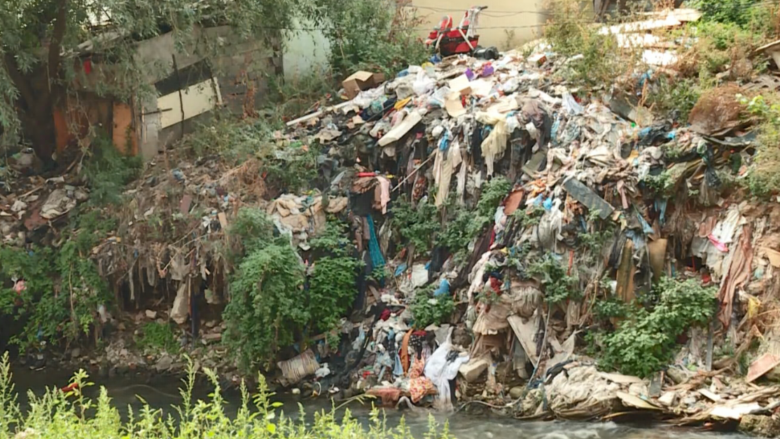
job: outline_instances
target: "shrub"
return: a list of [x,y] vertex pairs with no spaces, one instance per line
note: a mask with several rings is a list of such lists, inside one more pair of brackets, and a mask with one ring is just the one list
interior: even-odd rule
[[420,201],[415,208],[405,197],[400,197],[394,204],[392,211],[393,219],[393,225],[405,242],[415,246],[415,251],[419,254],[423,254],[430,251],[434,236],[441,230],[441,226],[437,218],[437,208],[426,200]]
[[141,156],[133,157],[122,155],[116,148],[111,139],[104,135],[97,137],[94,143],[91,156],[84,161],[84,175],[91,188],[90,203],[100,206],[122,203],[123,199],[122,194],[124,190],[124,186],[138,177],[142,166]]
[[423,329],[433,324],[438,325],[448,322],[454,310],[454,302],[452,298],[449,294],[444,294],[437,297],[433,297],[433,289],[430,288],[425,290],[417,292],[410,306],[411,312],[414,318],[414,326],[419,329]]
[[260,210],[247,208],[241,210],[229,232],[231,239],[242,243],[241,249],[232,257],[238,268],[231,277],[229,286],[231,299],[223,315],[227,325],[224,340],[244,371],[270,363],[280,348],[305,339],[310,331],[327,331],[332,329],[349,308],[356,294],[355,280],[360,261],[353,257],[341,223],[330,223],[322,235],[311,240],[312,249],[315,257],[311,275],[306,284],[306,270],[302,261],[285,236],[275,236],[273,224],[266,214]]
[[[600,366],[617,370],[625,374],[638,376],[644,378],[666,367],[674,356],[677,348],[677,338],[691,327],[708,325],[715,311],[715,288],[705,288],[696,280],[682,281],[664,278],[653,288],[658,300],[645,307],[635,306],[629,307],[627,318],[612,332],[601,334],[602,350],[599,362]],[[599,310],[608,316],[623,315],[623,311],[611,305],[602,307]]]
[[416,16],[416,10],[410,6],[411,2],[391,0],[322,0],[321,10],[326,28],[325,33],[331,44],[330,64],[335,72],[342,75],[348,75],[357,70],[382,71],[389,78],[410,65],[418,65],[425,61],[428,53],[426,48],[414,30],[424,22]]
[[146,349],[157,352],[161,352],[176,353],[180,351],[180,347],[173,329],[170,324],[154,322],[149,322],[143,325],[142,331],[142,335],[136,339],[136,344],[142,349]]

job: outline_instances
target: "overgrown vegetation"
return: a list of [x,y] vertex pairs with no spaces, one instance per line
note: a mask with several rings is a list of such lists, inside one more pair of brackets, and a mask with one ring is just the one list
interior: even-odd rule
[[551,304],[557,304],[564,303],[569,300],[577,300],[581,299],[580,294],[576,287],[576,278],[569,276],[559,261],[550,255],[545,255],[543,258],[530,264],[528,268],[528,274],[538,278],[541,282],[544,288],[545,300]]
[[444,323],[448,323],[454,309],[454,302],[450,294],[444,294],[434,297],[433,292],[434,288],[428,288],[423,290],[417,291],[411,304],[410,309],[414,319],[414,326],[419,329],[423,329],[431,325],[440,325]]
[[355,258],[355,250],[350,239],[347,224],[332,219],[328,224],[325,231],[311,241],[311,246],[315,256],[312,270],[309,280],[309,287],[304,296],[311,314],[311,324],[320,331],[327,331],[335,328],[346,310],[351,306],[357,293],[356,286],[356,277],[363,262]]
[[331,45],[330,64],[334,71],[343,76],[352,74],[355,70],[363,70],[384,72],[390,78],[410,65],[419,65],[425,61],[428,55],[427,50],[414,30],[423,24],[423,20],[418,17],[410,1],[380,0],[324,0],[321,11],[327,19],[325,33]]
[[550,5],[547,25],[544,30],[544,36],[556,52],[568,57],[575,57],[564,71],[564,75],[568,80],[593,86],[613,83],[615,78],[623,74],[627,73],[626,68],[634,65],[634,60],[629,58],[638,56],[638,52],[622,51],[617,45],[617,41],[613,36],[600,34],[597,27],[593,27],[591,22],[582,18],[592,16],[592,3],[573,0],[553,0]]
[[433,244],[435,234],[441,230],[441,225],[438,220],[438,211],[436,207],[426,199],[419,202],[414,206],[403,195],[395,202],[392,210],[393,220],[393,225],[406,244],[413,245],[417,254],[424,254],[428,252]]
[[24,329],[10,340],[23,351],[32,348],[41,348],[45,345],[59,345],[61,341],[71,342],[76,341],[80,335],[87,334],[96,320],[99,306],[110,307],[113,300],[107,281],[99,274],[96,263],[89,258],[93,247],[116,227],[116,220],[103,218],[97,210],[79,215],[78,210],[73,210],[71,225],[63,231],[63,242],[61,247],[32,247],[26,250],[8,246],[0,246],[0,276],[7,280],[0,295],[0,310],[22,324]]
[[750,99],[741,96],[742,103],[747,106],[748,112],[759,120],[756,129],[759,134],[757,141],[757,152],[754,158],[754,166],[747,180],[748,187],[753,195],[763,198],[780,193],[780,151],[778,147],[780,143],[780,96],[769,94],[768,98],[757,96]]
[[324,332],[333,328],[350,306],[355,295],[355,276],[360,263],[352,255],[340,223],[330,224],[324,233],[311,241],[315,257],[311,275],[306,283],[306,268],[287,237],[278,235],[270,218],[259,209],[245,208],[240,211],[229,232],[231,239],[242,244],[233,258],[238,270],[231,276],[229,287],[231,299],[223,315],[227,325],[224,341],[245,371],[272,361],[279,349],[305,339],[307,332],[318,330]]
[[83,172],[86,180],[91,189],[90,198],[90,203],[99,206],[113,205],[123,203],[122,194],[127,184],[139,176],[142,166],[142,157],[121,154],[107,135],[100,135],[94,141],[91,150],[91,157],[85,160]]
[[150,322],[146,322],[141,329],[141,335],[136,338],[136,344],[142,349],[151,351],[156,353],[165,352],[173,354],[179,352],[181,347],[177,340],[176,334],[170,324],[166,323]]
[[599,333],[595,338],[600,347],[599,362],[601,367],[617,370],[624,374],[647,377],[669,365],[677,349],[677,338],[692,327],[708,325],[716,310],[715,289],[711,287],[702,287],[699,281],[694,279],[683,281],[668,278],[664,278],[654,286],[650,297],[639,301],[645,303],[629,304],[621,303],[614,299],[605,301],[596,308],[596,314],[600,319],[624,318],[615,329]]
[[[206,401],[192,399],[195,380],[195,368],[190,364],[188,376],[183,383],[181,404],[169,410],[155,409],[145,403],[138,412],[131,411],[128,420],[123,420],[105,388],[101,388],[96,399],[88,398],[79,390],[67,393],[52,388],[43,396],[30,395],[30,413],[22,413],[13,384],[7,354],[0,362],[0,438],[11,437],[45,439],[56,439],[75,435],[80,438],[124,438],[128,439],[157,438],[182,439],[196,437],[219,439],[246,437],[261,439],[308,439],[312,438],[335,439],[413,439],[412,433],[403,421],[395,428],[388,428],[379,411],[374,410],[368,426],[351,417],[348,410],[341,417],[336,410],[316,414],[312,422],[309,416],[301,416],[295,421],[278,413],[281,403],[271,401],[275,394],[269,392],[264,377],[260,374],[258,390],[251,395],[245,385],[241,385],[242,401],[234,417],[225,412],[226,406],[215,370],[203,369],[214,390]],[[451,437],[446,424],[441,427],[430,417],[427,439],[447,439]],[[81,389],[91,388],[86,372],[80,370],[71,381]]]

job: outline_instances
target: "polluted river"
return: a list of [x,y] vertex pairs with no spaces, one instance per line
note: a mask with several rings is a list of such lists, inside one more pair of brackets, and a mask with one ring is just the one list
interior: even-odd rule
[[[537,421],[525,421],[492,415],[488,412],[477,414],[460,412],[448,415],[432,412],[437,423],[442,424],[447,422],[451,433],[458,439],[496,438],[529,439],[735,439],[747,439],[748,436],[735,433],[719,433],[687,428],[675,428],[657,423],[628,424],[611,422]],[[179,392],[180,382],[173,378],[158,377],[146,383],[130,377],[100,379],[89,377],[95,384],[84,391],[86,396],[97,396],[99,387],[106,388],[114,406],[124,418],[131,408],[136,414],[143,406],[141,399],[151,407],[176,416],[172,406],[178,406],[182,400]],[[40,396],[49,388],[66,385],[71,375],[65,371],[33,371],[20,367],[13,369],[14,382],[19,395],[19,403],[24,410],[28,405],[28,391]],[[272,400],[284,403],[281,409],[285,415],[294,419],[299,417],[299,403],[303,405],[308,417],[316,412],[327,411],[332,407],[328,398],[298,399],[290,395],[275,395]],[[383,411],[389,428],[398,425],[402,418],[416,437],[424,437],[429,420],[426,414],[388,409]],[[235,416],[242,400],[238,391],[227,391],[222,393],[226,401],[225,411],[230,417]],[[357,403],[349,405],[350,414],[367,426],[371,416],[371,406]],[[193,399],[206,400],[213,388],[201,382],[193,389]],[[344,409],[340,409],[339,418],[343,415]]]

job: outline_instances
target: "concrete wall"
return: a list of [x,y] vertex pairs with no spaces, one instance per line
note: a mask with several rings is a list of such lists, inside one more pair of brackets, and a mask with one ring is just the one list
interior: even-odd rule
[[[176,51],[171,33],[140,42],[137,50],[140,60],[150,66],[148,79],[157,89],[159,97],[156,101],[142,103],[140,138],[140,151],[147,160],[156,156],[160,148],[180,139],[182,134],[192,130],[196,120],[203,120],[203,114],[222,106],[238,114],[251,112],[263,102],[263,96],[267,89],[264,78],[268,75],[277,75],[283,72],[281,44],[241,40],[232,34],[228,26],[200,30],[194,39],[197,43],[187,49],[185,55]],[[204,41],[219,42],[219,48],[196,47]],[[178,90],[180,84],[183,91],[181,98],[185,107],[182,112]],[[210,55],[210,63],[202,62],[206,57],[200,54]],[[173,55],[179,74],[174,68]],[[182,128],[182,115],[185,120]]]
[[328,69],[328,58],[330,54],[330,43],[321,30],[312,30],[318,27],[311,23],[303,21],[296,21],[292,28],[307,30],[286,31],[283,36],[283,56],[284,78],[288,80],[294,80],[298,77],[306,75],[316,70],[323,71]]
[[420,34],[425,36],[435,27],[439,24],[443,15],[451,16],[456,27],[467,9],[476,5],[489,7],[479,15],[479,24],[480,46],[495,46],[502,50],[519,46],[523,43],[539,37],[542,30],[541,26],[545,21],[545,6],[543,0],[412,0],[412,5],[417,8],[419,17],[424,18]]

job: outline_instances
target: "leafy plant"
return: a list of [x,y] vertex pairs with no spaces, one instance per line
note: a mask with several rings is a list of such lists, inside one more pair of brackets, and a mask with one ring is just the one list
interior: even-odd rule
[[393,218],[393,225],[404,240],[415,247],[415,251],[419,254],[429,251],[433,242],[433,237],[442,229],[437,219],[437,208],[426,200],[420,201],[415,209],[402,195],[396,202],[392,210]]
[[353,256],[353,249],[350,240],[346,238],[348,229],[347,225],[341,222],[330,221],[322,234],[311,241],[312,250],[321,255],[314,261],[312,274],[309,279],[309,289],[305,291],[311,316],[311,326],[315,326],[322,331],[328,330],[336,326],[339,320],[352,304],[357,293],[356,286],[356,275],[363,262]]
[[749,99],[743,96],[740,97],[741,103],[747,106],[747,111],[758,120],[757,130],[759,134],[757,141],[757,151],[751,171],[747,179],[748,187],[753,195],[764,198],[775,194],[780,193],[780,151],[777,147],[780,142],[780,98],[774,95],[764,96],[759,95]]
[[528,267],[528,274],[539,277],[544,288],[545,300],[551,304],[556,304],[563,303],[568,300],[577,300],[581,299],[579,291],[576,288],[576,278],[568,275],[559,262],[549,255],[545,255],[544,257],[537,261],[531,263]]
[[[658,298],[657,302],[647,307],[630,306],[627,316],[613,332],[601,334],[600,339],[603,348],[599,362],[601,366],[626,374],[646,377],[666,367],[675,353],[678,336],[691,327],[707,325],[715,312],[715,290],[711,287],[704,287],[696,280],[682,281],[664,278],[653,288]],[[613,313],[618,310],[611,305],[601,308],[603,312]]]
[[177,340],[175,333],[171,325],[166,323],[148,322],[142,326],[142,335],[136,339],[136,344],[142,349],[147,349],[158,352],[165,352],[174,354],[179,352],[181,347]]
[[110,139],[104,135],[96,137],[92,150],[92,156],[85,160],[84,167],[84,175],[91,188],[90,203],[99,206],[120,204],[123,200],[122,196],[124,186],[139,176],[143,160],[139,157],[133,157],[120,154]]
[[[0,360],[0,437],[51,439],[67,436],[69,432],[77,432],[79,438],[134,438],[147,437],[181,439],[194,437],[217,439],[230,439],[238,437],[249,437],[259,439],[411,439],[415,438],[403,421],[395,428],[388,428],[379,410],[373,409],[368,425],[351,417],[350,412],[337,411],[343,406],[312,416],[288,417],[278,412],[283,403],[271,401],[275,394],[270,392],[264,376],[260,375],[258,388],[251,394],[245,383],[240,384],[241,400],[237,412],[230,414],[225,411],[225,401],[217,374],[214,370],[205,368],[204,373],[213,389],[206,400],[193,400],[193,392],[196,381],[195,368],[191,361],[181,390],[182,404],[171,408],[179,422],[172,422],[170,412],[153,408],[143,401],[139,410],[131,410],[128,417],[120,416],[117,408],[112,402],[106,389],[101,387],[95,400],[86,396],[82,390],[92,386],[85,371],[78,371],[71,380],[77,390],[68,393],[52,388],[43,395],[30,395],[31,410],[22,412],[13,384],[8,357],[6,353]],[[440,427],[431,416],[427,433],[423,436],[427,439],[451,439],[447,426]],[[368,398],[362,397],[355,400],[362,402]]]
[[274,237],[273,226],[270,220],[262,211],[245,208],[239,212],[238,219],[229,232],[232,238],[242,242],[244,252],[237,255],[238,268],[231,277],[229,285],[231,300],[223,314],[226,325],[224,340],[243,369],[247,370],[264,362],[271,361],[279,348],[293,343],[296,332],[310,321],[310,310],[301,299],[305,271],[301,260],[286,238]]
[[439,325],[448,321],[454,310],[454,302],[452,298],[449,294],[444,294],[433,298],[433,289],[430,288],[425,290],[417,292],[410,306],[411,312],[414,318],[414,326],[420,330],[434,324]]
[[381,0],[322,0],[319,11],[327,18],[325,34],[331,45],[330,64],[336,73],[347,76],[357,70],[381,71],[389,78],[410,65],[419,65],[427,59],[428,51],[414,30],[424,23],[416,14],[416,9],[407,1]]

